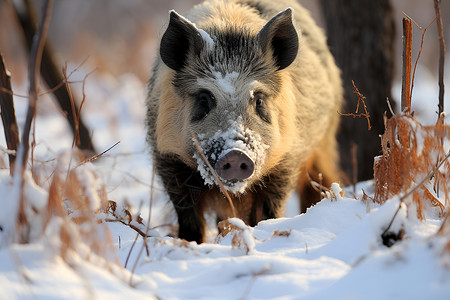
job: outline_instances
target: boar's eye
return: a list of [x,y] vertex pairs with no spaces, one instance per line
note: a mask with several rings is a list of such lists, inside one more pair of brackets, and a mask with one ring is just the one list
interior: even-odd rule
[[216,105],[215,98],[209,91],[203,90],[196,95],[195,96],[195,101],[193,109],[193,115],[192,120],[193,122],[202,120]]
[[266,103],[266,96],[262,93],[256,93],[254,97],[255,109],[258,116],[264,121],[271,124],[270,115],[267,109]]

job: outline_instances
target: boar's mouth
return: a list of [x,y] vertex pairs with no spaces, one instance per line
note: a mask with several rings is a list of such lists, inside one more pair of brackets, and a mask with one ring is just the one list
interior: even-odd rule
[[[259,167],[258,162],[260,162],[255,152],[241,140],[226,141],[222,139],[208,142],[203,149],[206,157],[225,189],[233,193],[244,193],[250,182],[257,172]],[[207,185],[218,185],[211,170],[204,161],[199,153],[195,153],[194,157],[197,161],[197,168]]]
[[[226,190],[236,194],[245,192],[246,188],[258,177],[269,146],[263,143],[259,134],[243,125],[241,116],[235,121],[229,121],[229,128],[225,131],[218,129],[213,135],[203,134],[197,134],[198,141],[208,161],[224,186]],[[207,165],[199,152],[195,151],[193,157],[197,162],[197,168],[201,175],[206,185],[220,185],[216,181],[211,170]]]

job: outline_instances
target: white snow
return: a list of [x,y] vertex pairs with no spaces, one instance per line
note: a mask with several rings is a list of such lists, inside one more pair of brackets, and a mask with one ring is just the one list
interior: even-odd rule
[[[256,176],[260,172],[262,164],[265,158],[267,149],[270,147],[263,143],[261,136],[252,130],[244,126],[242,116],[235,117],[232,113],[227,119],[228,126],[226,131],[219,130],[209,137],[205,134],[198,135],[198,141],[205,154],[211,152],[210,158],[218,160],[235,148],[243,151],[252,159],[255,164],[255,170],[252,176]],[[195,153],[193,157],[197,162],[199,171],[206,184],[211,185],[218,184],[215,179],[210,169],[205,162],[203,158],[199,153]],[[225,180],[221,181],[226,189],[234,193],[243,193],[247,187],[250,179],[244,181],[232,182]]]
[[196,24],[185,17],[179,14],[174,10],[173,9],[169,11],[169,15],[171,13],[175,13],[182,19],[193,26],[199,33],[205,43],[208,50],[211,51],[215,48],[214,47],[215,44],[213,39],[205,30],[198,28]]
[[228,73],[223,74],[220,72],[215,70],[213,66],[210,66],[210,69],[215,78],[215,81],[219,87],[224,93],[229,95],[230,96],[234,96],[236,92],[235,87],[237,80],[239,76],[239,73],[235,71]]
[[203,40],[206,44],[207,49],[211,51],[214,49],[214,41],[210,35],[205,31],[202,29],[197,29],[201,36]]
[[[177,222],[173,210],[160,181],[156,180],[153,190],[153,203],[150,209],[151,160],[145,143],[144,110],[145,85],[130,74],[117,79],[100,74],[88,78],[86,89],[87,101],[83,112],[99,152],[120,141],[121,143],[91,165],[85,167],[98,179],[85,177],[84,185],[94,210],[98,204],[97,193],[100,185],[104,183],[108,200],[117,201],[121,208],[127,208],[134,219],[140,214],[145,223],[150,213],[150,227],[161,236],[152,236],[144,242],[133,229],[119,222],[84,224],[76,224],[58,217],[52,219],[43,234],[34,237],[29,244],[12,243],[5,236],[9,230],[14,230],[15,213],[17,209],[17,190],[7,170],[0,170],[0,224],[2,228],[0,250],[0,299],[274,299],[448,299],[450,292],[450,263],[443,249],[450,238],[435,236],[443,220],[430,213],[425,222],[420,222],[403,204],[392,226],[392,231],[405,230],[405,239],[390,248],[383,246],[380,236],[400,205],[398,198],[393,198],[383,205],[365,204],[351,196],[350,187],[343,196],[340,185],[333,185],[333,194],[301,215],[289,212],[293,217],[263,221],[251,228],[238,219],[228,220],[234,229],[226,236],[204,244],[188,243],[166,236],[171,231],[169,226],[153,227]],[[56,166],[59,152],[70,149],[71,135],[58,111],[54,110],[38,115],[36,127],[35,167],[39,175],[39,187],[27,177],[26,193],[36,208],[37,213],[46,207],[49,179]],[[232,147],[243,148],[245,144],[233,142],[236,136],[251,136],[255,142],[252,150],[257,157],[267,146],[251,132],[247,132],[236,118],[227,131],[214,133],[227,137],[225,150]],[[61,255],[63,244],[58,236],[65,230],[74,243],[74,249],[68,251],[64,260]],[[373,196],[373,182],[367,181],[356,186],[356,196],[361,198],[361,189]],[[101,243],[113,252],[94,251],[93,242]],[[202,146],[206,147],[212,136],[198,136]],[[18,101],[18,120],[23,120],[23,102]],[[232,77],[226,77],[223,82],[225,89]],[[4,136],[0,133],[0,144],[5,147]],[[91,239],[86,237],[86,228],[91,230]],[[290,202],[297,201],[295,194]]]

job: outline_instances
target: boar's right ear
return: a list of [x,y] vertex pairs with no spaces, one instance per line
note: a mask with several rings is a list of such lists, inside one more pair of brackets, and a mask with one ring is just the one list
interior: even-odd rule
[[263,27],[258,34],[259,41],[263,51],[264,52],[268,51],[270,46],[272,49],[274,58],[276,61],[279,70],[286,68],[294,61],[297,55],[299,44],[297,32],[292,21],[292,8],[287,8],[287,9],[279,13],[267,22]]
[[203,46],[203,41],[200,34],[195,25],[174,11],[170,11],[170,19],[169,24],[161,40],[160,51],[160,55],[164,63],[173,70],[179,71],[184,66],[189,52],[191,51],[196,54],[200,53]]

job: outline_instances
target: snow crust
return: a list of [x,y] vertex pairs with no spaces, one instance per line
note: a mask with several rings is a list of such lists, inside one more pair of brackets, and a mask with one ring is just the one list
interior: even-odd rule
[[214,41],[210,35],[205,31],[202,29],[197,29],[206,45],[207,49],[211,51],[212,50],[214,49],[214,45],[215,45]]
[[[261,166],[264,161],[267,149],[270,147],[263,143],[261,136],[252,130],[244,126],[242,116],[235,118],[231,117],[227,118],[228,128],[226,131],[219,130],[210,136],[203,134],[197,136],[200,145],[213,167],[216,162],[230,151],[234,149],[238,149],[243,151],[252,159],[255,164],[255,170],[253,176],[255,176],[260,172]],[[193,157],[197,162],[199,172],[207,185],[211,185],[218,184],[207,164],[199,153],[195,153]],[[234,193],[243,193],[248,186],[248,182],[249,179],[242,181],[233,182],[221,179],[226,189]]]
[[222,90],[222,91],[230,96],[234,96],[236,92],[235,87],[236,82],[239,76],[239,73],[235,71],[228,73],[222,74],[221,72],[214,70],[214,66],[210,66],[210,69],[215,78],[215,81]]
[[170,10],[169,13],[175,13],[181,18],[185,21],[190,24],[195,28],[196,28],[202,38],[202,39],[205,43],[206,46],[209,51],[213,50],[215,44],[213,39],[205,30],[198,28],[196,24],[185,17],[179,14],[174,10]]

